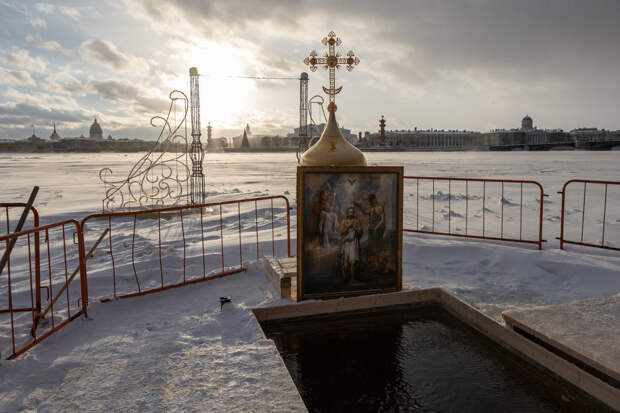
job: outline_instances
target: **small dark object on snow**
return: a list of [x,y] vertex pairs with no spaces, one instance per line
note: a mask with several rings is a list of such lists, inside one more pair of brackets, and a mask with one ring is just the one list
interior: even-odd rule
[[224,304],[227,303],[231,302],[231,298],[229,297],[220,297],[219,299],[221,306],[220,305],[220,310],[222,310]]

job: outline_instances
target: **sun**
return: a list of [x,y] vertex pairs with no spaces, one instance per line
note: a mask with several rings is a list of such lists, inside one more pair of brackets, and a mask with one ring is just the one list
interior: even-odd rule
[[[200,77],[200,91],[201,119],[204,127],[208,121],[218,128],[240,128],[245,125],[247,114],[252,112],[255,103],[256,87],[255,82],[251,79],[235,78],[235,76],[244,76],[253,73],[254,56],[249,50],[221,44],[205,41],[194,47],[185,55],[188,67],[197,67]],[[181,80],[185,85],[184,89],[188,89],[189,79],[185,73]]]

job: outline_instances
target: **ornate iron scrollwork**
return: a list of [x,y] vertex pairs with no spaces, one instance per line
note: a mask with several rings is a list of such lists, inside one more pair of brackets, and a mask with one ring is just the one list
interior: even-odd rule
[[[106,167],[99,170],[99,177],[105,187],[105,197],[102,201],[103,211],[110,211],[140,208],[171,206],[187,202],[189,178],[191,174],[188,165],[188,145],[186,120],[189,106],[187,97],[182,91],[174,90],[169,95],[171,103],[166,117],[158,116],[151,118],[151,126],[158,127],[157,123],[162,122],[161,130],[158,138],[149,152],[134,164],[126,178],[122,179],[112,179],[112,169]],[[176,122],[176,108],[178,102],[183,104],[183,117]]]

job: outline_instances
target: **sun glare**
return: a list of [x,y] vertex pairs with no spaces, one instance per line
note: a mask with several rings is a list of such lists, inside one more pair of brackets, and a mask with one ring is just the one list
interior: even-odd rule
[[[187,67],[196,66],[200,75],[200,87],[201,119],[204,127],[209,122],[216,123],[219,128],[223,127],[230,128],[239,127],[246,122],[246,114],[252,111],[256,89],[254,81],[250,79],[234,78],[237,76],[252,75],[254,56],[250,51],[210,42],[204,42],[187,53]],[[178,81],[184,85],[184,89],[188,89],[188,75],[184,74]]]

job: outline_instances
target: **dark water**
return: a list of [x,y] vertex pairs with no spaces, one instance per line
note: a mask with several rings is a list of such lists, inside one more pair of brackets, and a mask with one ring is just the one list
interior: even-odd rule
[[439,308],[429,307],[349,316],[264,325],[267,336],[274,340],[297,387],[308,409],[315,412],[409,411],[432,412],[524,412],[596,411],[595,407],[575,395],[575,391],[557,380],[508,353],[477,332]]

